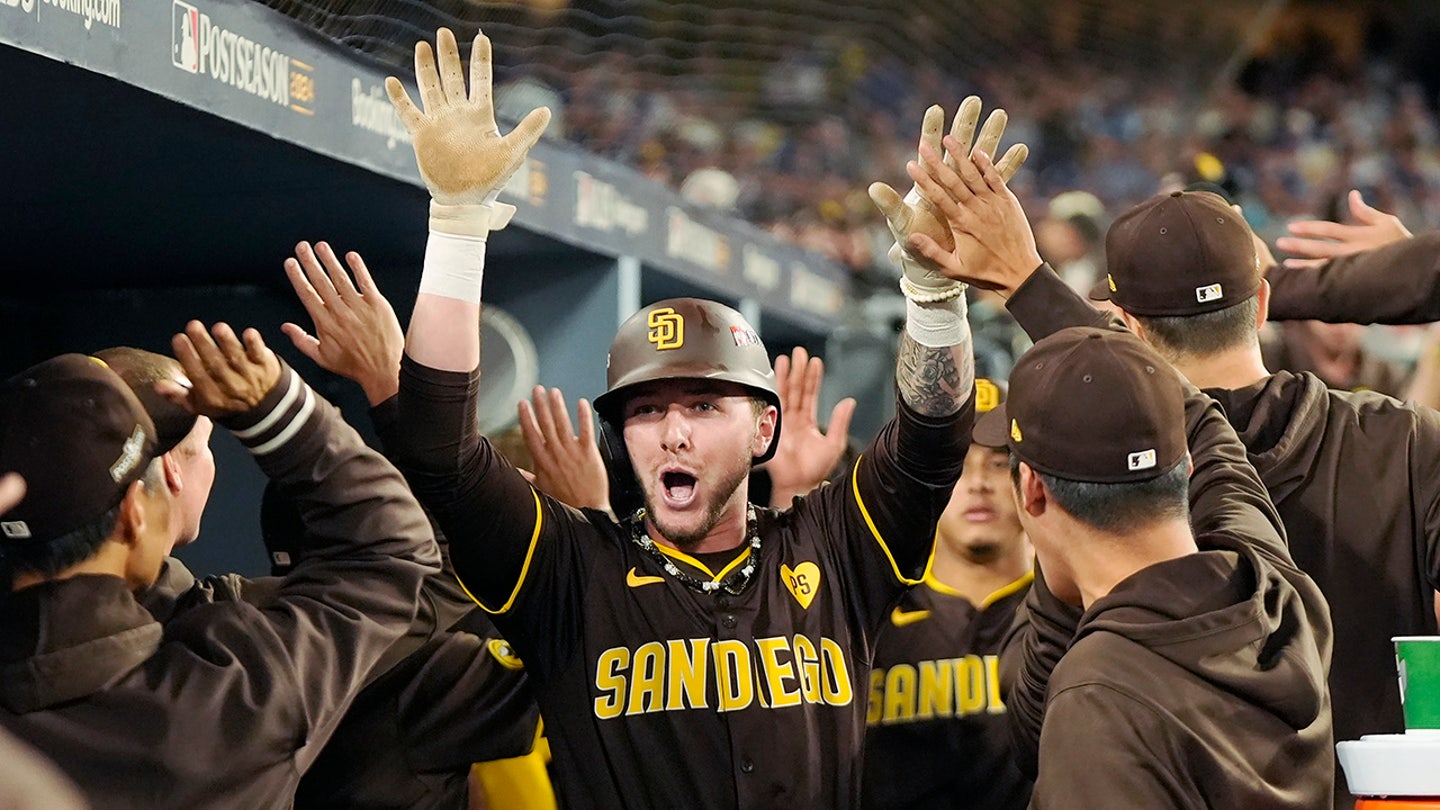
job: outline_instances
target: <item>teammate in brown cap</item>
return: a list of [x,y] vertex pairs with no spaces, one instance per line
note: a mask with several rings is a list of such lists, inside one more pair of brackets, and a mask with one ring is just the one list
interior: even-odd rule
[[0,725],[54,760],[98,808],[252,808],[284,805],[373,663],[410,626],[422,577],[439,568],[429,524],[400,476],[249,329],[241,339],[222,323],[210,331],[194,321],[173,342],[191,387],[169,383],[167,397],[230,428],[267,474],[295,498],[311,532],[308,561],[283,581],[264,607],[238,602],[210,605],[178,615],[162,627],[134,596],[154,584],[174,536],[172,521],[181,511],[167,485],[154,422],[122,379],[96,358],[72,354],[48,360],[0,384],[0,468],[21,472],[29,484],[26,499],[0,521],[0,549],[9,585],[0,600]]
[[1032,581],[1032,552],[1020,523],[1011,490],[1007,444],[1008,424],[1001,385],[981,377],[976,381],[977,418],[963,471],[938,525],[933,559],[922,584],[912,587],[889,614],[889,625],[882,630],[871,677],[863,781],[865,808],[977,807],[1001,810],[1026,807],[1032,782],[1015,766],[999,675],[998,659],[1002,644]]
[[[466,806],[467,777],[472,763],[525,754],[534,741],[538,713],[526,686],[523,669],[513,657],[497,655],[487,643],[496,635],[492,627],[480,634],[450,631],[453,625],[479,612],[445,569],[425,578],[414,624],[376,663],[330,739],[299,783],[294,799],[297,808],[345,806],[459,808]],[[133,347],[114,347],[94,353],[129,385],[157,427],[157,454],[175,510],[169,523],[174,547],[195,541],[215,475],[215,462],[208,446],[213,423],[156,392],[156,382],[191,385],[177,359]],[[166,557],[158,581],[137,598],[162,625],[189,611],[219,602],[242,600],[261,605],[273,599],[282,579],[304,559],[310,531],[295,504],[273,480],[266,485],[260,512],[261,533],[272,561],[275,576],[250,579],[234,574],[195,577],[179,559]]]
[[[1318,588],[1290,559],[1279,520],[1237,437],[1210,399],[1193,388],[1186,398],[1180,377],[1138,338],[1121,330],[1070,327],[1041,340],[1016,363],[1007,404],[1012,471],[1022,521],[1044,576],[1038,600],[1059,600],[1085,609],[1046,684],[1033,807],[1320,807],[1331,802],[1333,752],[1325,674],[1330,655],[1330,617]],[[1027,656],[1037,652],[1038,633],[1023,633]]]
[[[477,36],[468,94],[454,36],[440,31],[438,69],[428,42],[415,49],[423,112],[390,80],[391,100],[414,135],[417,159],[433,197],[426,260],[397,383],[399,420],[383,439],[449,537],[456,572],[517,649],[536,685],[567,807],[840,807],[857,805],[863,713],[873,639],[894,601],[923,571],[934,527],[963,462],[973,410],[973,369],[962,287],[939,273],[909,280],[910,302],[897,365],[898,411],[847,475],[781,512],[747,505],[750,467],[770,455],[782,422],[770,359],[756,332],[737,311],[709,300],[672,299],[647,305],[621,326],[609,353],[608,390],[595,402],[610,459],[619,524],[597,510],[574,510],[538,492],[473,429],[479,354],[477,323],[486,235],[509,217],[494,197],[538,136],[547,116],[539,110],[501,139],[489,108],[489,41]],[[322,303],[350,306],[374,289],[365,279],[356,287],[338,266],[308,278]],[[316,344],[372,342],[378,329],[359,334],[318,335]]]
[[[1433,590],[1440,576],[1440,415],[1378,394],[1329,390],[1314,375],[1266,371],[1255,332],[1267,313],[1270,291],[1263,279],[1250,232],[1238,215],[1210,194],[1152,198],[1112,227],[1106,246],[1114,290],[1108,293],[1134,330],[1195,384],[1220,401],[1282,516],[1294,559],[1325,591],[1335,622],[1335,660],[1329,677],[1338,739],[1403,729],[1390,637],[1396,634],[1434,634]],[[1008,307],[1030,334],[1040,337],[1066,325],[1104,322],[1104,318],[1060,284],[1027,242],[1028,226],[1002,181],[971,167],[968,178],[933,164],[930,190],[953,224],[972,236],[953,256],[1009,298]],[[1336,790],[1336,806],[1348,804],[1343,783]],[[1026,713],[1012,701],[1011,713]],[[985,240],[984,256],[974,251]]]

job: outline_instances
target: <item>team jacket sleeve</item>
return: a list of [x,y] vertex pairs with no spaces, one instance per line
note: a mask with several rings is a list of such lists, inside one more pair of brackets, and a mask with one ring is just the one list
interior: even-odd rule
[[[439,560],[429,525],[398,471],[343,421],[340,412],[309,388],[292,369],[284,365],[280,382],[254,411],[223,422],[252,453],[264,473],[296,503],[306,528],[302,561],[276,586],[273,596],[257,604],[219,602],[184,611],[166,626],[167,639],[180,638],[192,648],[229,660],[261,657],[244,667],[249,686],[214,696],[214,701],[244,700],[250,712],[258,701],[274,704],[265,722],[298,724],[296,740],[320,743],[329,737],[349,701],[381,655],[411,625],[422,578],[438,570]],[[305,768],[319,748],[317,743],[300,751],[298,765]]]
[[1034,580],[1025,600],[1017,610],[1015,619],[1003,645],[1000,664],[1002,685],[1006,695],[1006,708],[1016,765],[1024,775],[1033,779],[1036,775],[1039,742],[1046,711],[1046,701],[1050,676],[1072,641],[1082,614],[1082,608],[1062,602],[1049,591],[1041,568],[1036,564]]
[[1265,275],[1271,286],[1270,320],[1317,320],[1334,323],[1422,324],[1440,320],[1440,231],[1434,231],[1374,249],[1332,259],[1317,269],[1288,268],[1282,265],[1270,268]]
[[1042,264],[1016,291],[1007,302],[1006,307],[1031,340],[1036,342],[1064,328],[1082,326],[1105,328],[1124,329],[1123,323],[1113,316],[1094,307],[1062,281],[1048,264]]
[[1185,408],[1188,442],[1194,469],[1190,477],[1189,494],[1192,527],[1203,549],[1205,534],[1222,533],[1242,539],[1272,561],[1288,569],[1295,569],[1288,547],[1284,526],[1268,492],[1248,459],[1245,447],[1215,401],[1188,383],[1184,383],[1186,390]]
[[1164,721],[1148,707],[1120,692],[1095,683],[1066,688],[1051,701],[1041,743],[1044,751],[1030,807],[1035,810],[1073,808],[1179,808],[1196,806],[1192,791],[1166,764],[1185,761],[1187,754],[1177,749]]

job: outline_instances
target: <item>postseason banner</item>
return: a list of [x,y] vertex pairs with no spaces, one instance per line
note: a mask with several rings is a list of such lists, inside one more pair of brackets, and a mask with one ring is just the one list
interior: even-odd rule
[[[0,47],[15,47],[105,75],[324,155],[417,185],[422,185],[405,130],[383,90],[386,70],[319,38],[281,14],[249,0],[0,0]],[[631,169],[543,140],[501,196],[518,207],[515,221],[525,228],[609,255],[634,257],[644,265],[736,299],[751,299],[795,322],[826,330],[843,305],[846,272],[824,258],[783,243],[746,223],[695,207]],[[414,98],[413,77],[402,75]]]

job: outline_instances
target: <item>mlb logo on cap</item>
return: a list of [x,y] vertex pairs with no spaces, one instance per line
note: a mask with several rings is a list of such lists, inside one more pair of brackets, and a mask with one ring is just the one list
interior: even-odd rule
[[1195,289],[1197,302],[1204,303],[1222,298],[1223,294],[1222,285],[1217,283],[1206,286],[1198,287]]
[[1157,464],[1157,458],[1155,449],[1149,449],[1137,452],[1131,453],[1127,456],[1128,471],[1139,471],[1154,468]]

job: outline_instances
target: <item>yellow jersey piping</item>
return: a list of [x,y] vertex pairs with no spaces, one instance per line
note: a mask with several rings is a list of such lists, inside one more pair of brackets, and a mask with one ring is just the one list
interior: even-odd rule
[[[910,586],[919,584],[922,580],[906,577],[900,571],[891,551],[875,525],[862,499],[858,485],[858,467],[865,456],[861,455],[856,461],[852,470],[852,493],[861,514],[872,535],[884,553],[897,580],[903,584]],[[934,549],[933,537],[925,567],[928,571],[933,561]]]
[[538,492],[532,487],[532,494],[535,504],[535,524],[520,574],[514,587],[506,602],[498,609],[487,606],[472,593],[456,573],[456,579],[464,593],[477,605],[489,614],[496,615],[506,613],[513,605],[527,577],[529,570],[542,528],[543,512]]
[[721,580],[731,571],[750,556],[752,549],[750,545],[746,544],[742,552],[733,559],[718,573],[712,571],[709,567],[699,560],[683,552],[656,542],[655,547],[666,555],[679,560],[703,572],[717,582]]

